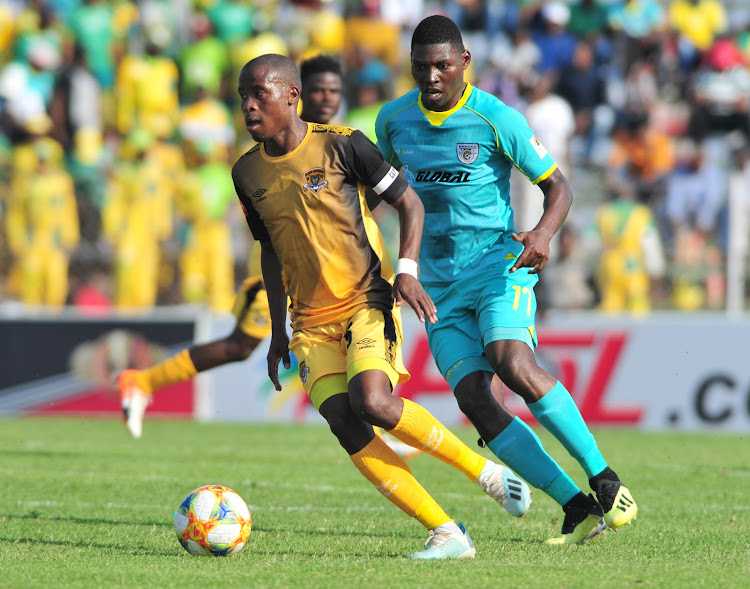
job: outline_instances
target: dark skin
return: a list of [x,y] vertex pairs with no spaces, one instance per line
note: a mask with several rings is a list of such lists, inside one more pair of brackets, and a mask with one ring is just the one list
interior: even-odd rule
[[[488,343],[484,350],[495,374],[479,371],[469,374],[459,382],[454,391],[460,409],[469,419],[485,441],[491,441],[510,423],[514,415],[505,405],[503,399],[503,382],[528,403],[536,402],[554,386],[556,379],[537,364],[533,351],[524,342],[513,340],[502,340]],[[455,107],[461,98],[465,89],[464,72],[471,62],[471,54],[466,50],[448,43],[413,46],[411,57],[412,75],[420,90],[422,103],[427,109],[437,112],[447,111]],[[514,273],[520,268],[529,268],[530,273],[539,273],[549,261],[550,241],[565,220],[573,200],[572,191],[563,173],[557,168],[550,176],[538,184],[544,195],[544,212],[538,224],[530,231],[511,234],[514,240],[524,245],[524,249],[509,272]]]
[[[247,129],[256,141],[263,142],[266,152],[274,158],[291,152],[302,142],[308,125],[297,116],[297,103],[300,97],[299,84],[282,68],[283,63],[254,61],[247,64],[240,75],[238,90]],[[366,370],[353,377],[349,382],[347,394],[334,395],[322,404],[320,411],[342,446],[350,455],[358,452],[374,438],[373,424],[390,430],[397,425],[403,412],[403,400],[392,395],[391,383],[385,372],[378,370]],[[265,240],[262,244],[261,266],[268,295],[272,326],[272,333],[268,356],[268,374],[277,390],[282,390],[277,373],[280,360],[286,369],[290,367],[289,340],[286,330],[286,296],[282,279],[281,266],[272,243]],[[415,191],[408,188],[392,205],[398,211],[401,229],[400,256],[417,260],[425,211]],[[393,289],[396,306],[407,302],[414,310],[421,321],[437,322],[435,305],[415,277],[401,273],[395,279]]]
[[302,104],[302,110],[300,117],[305,121],[327,124],[335,116],[339,109],[342,96],[342,79],[338,74],[331,72],[322,72],[307,75],[303,82],[301,94]]
[[[193,346],[189,348],[190,357],[197,371],[200,372],[230,363],[244,361],[250,356],[260,343],[259,339],[246,334],[241,328],[239,324],[235,324],[233,331],[224,338]],[[328,124],[339,109],[342,96],[342,80],[338,74],[331,72],[322,72],[308,76],[309,88],[303,88],[302,95],[304,107],[300,117],[305,121]]]

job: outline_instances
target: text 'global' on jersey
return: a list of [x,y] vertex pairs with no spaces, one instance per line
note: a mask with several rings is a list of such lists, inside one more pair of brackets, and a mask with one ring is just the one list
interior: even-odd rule
[[460,171],[456,172],[436,170],[420,170],[416,176],[416,181],[421,182],[459,183],[464,183],[469,182],[470,172],[466,171]]

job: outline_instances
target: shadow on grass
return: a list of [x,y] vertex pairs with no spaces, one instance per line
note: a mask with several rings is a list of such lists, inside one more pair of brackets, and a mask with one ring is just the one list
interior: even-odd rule
[[130,546],[122,546],[115,544],[106,544],[83,541],[52,540],[28,537],[8,538],[0,536],[0,543],[11,544],[28,544],[38,546],[51,546],[81,548],[89,548],[117,552],[137,556],[175,556],[175,550],[157,550],[153,548],[141,548]]
[[121,520],[102,518],[87,518],[70,515],[66,516],[54,515],[44,515],[34,512],[18,515],[0,515],[0,520],[30,520],[66,522],[86,525],[101,524],[111,526],[121,525],[141,527],[144,526],[155,526],[172,528],[173,524],[169,521],[143,521]]

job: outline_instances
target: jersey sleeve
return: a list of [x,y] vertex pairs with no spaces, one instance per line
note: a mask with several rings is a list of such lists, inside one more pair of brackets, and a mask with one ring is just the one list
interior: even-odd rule
[[401,168],[401,163],[398,159],[388,136],[386,126],[386,122],[388,119],[387,114],[381,109],[376,117],[375,129],[377,141],[377,146],[383,155],[385,161],[397,169]]
[[270,241],[270,237],[267,229],[265,225],[252,204],[251,199],[247,196],[242,188],[241,183],[238,179],[233,170],[232,177],[234,184],[235,190],[239,199],[246,221],[255,240],[261,242]]
[[391,203],[396,201],[401,196],[408,186],[405,179],[399,175],[397,170],[385,161],[382,154],[376,145],[369,140],[362,132],[357,130],[353,132],[346,144],[344,156],[348,171],[357,181],[370,187],[386,202]]
[[492,122],[499,135],[499,148],[512,162],[533,184],[537,184],[551,175],[557,169],[557,164],[534,134],[523,115],[513,108],[504,105]]

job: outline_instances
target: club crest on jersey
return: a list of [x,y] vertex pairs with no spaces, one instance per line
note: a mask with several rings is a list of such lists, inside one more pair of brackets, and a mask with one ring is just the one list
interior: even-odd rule
[[479,144],[475,143],[458,143],[456,148],[458,158],[461,163],[468,164],[474,163],[477,159],[479,151]]
[[305,183],[303,186],[304,189],[312,191],[313,193],[317,193],[329,183],[325,178],[325,168],[313,168],[304,172]]
[[308,378],[309,372],[309,368],[307,365],[305,360],[301,360],[299,364],[299,376],[303,384],[306,384]]

